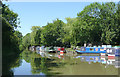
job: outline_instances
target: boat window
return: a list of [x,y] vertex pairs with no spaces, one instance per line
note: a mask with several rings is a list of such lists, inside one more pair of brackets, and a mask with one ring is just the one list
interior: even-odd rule
[[100,51],[104,51],[104,48],[100,48]]
[[94,49],[92,48],[90,48],[90,51],[94,51]]

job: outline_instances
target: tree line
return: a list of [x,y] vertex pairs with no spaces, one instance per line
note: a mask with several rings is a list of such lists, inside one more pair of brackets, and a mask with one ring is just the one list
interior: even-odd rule
[[65,23],[61,20],[57,19],[55,20],[51,23],[47,23],[47,25],[41,27],[39,26],[32,26],[31,31],[32,29],[32,32],[27,34],[23,37],[22,44],[23,48],[29,47],[29,46],[33,45],[37,45],[54,46],[64,46],[68,47],[72,45],[73,46],[81,46],[85,43],[91,43],[95,45],[108,44],[115,45],[119,45],[120,43],[120,7],[120,2],[116,3],[112,2],[103,3],[99,3],[95,2],[96,3],[92,3],[84,8],[81,12],[77,13],[77,17],[75,18],[71,18],[69,17],[65,18],[67,21],[67,23]]
[[22,44],[22,33],[17,30],[17,29],[19,26],[20,22],[19,21],[18,14],[9,9],[9,7],[1,2],[0,3],[1,6],[0,9],[2,12],[2,14],[0,14],[0,18],[2,22],[2,47],[3,55],[6,55],[8,53],[15,53],[19,52],[20,49],[19,48],[20,44]]
[[18,14],[9,9],[9,6],[5,4],[3,4],[0,0],[0,24],[2,24],[2,76],[6,76],[13,77],[14,74],[12,68],[17,67],[19,67],[21,63],[21,60],[19,56],[21,50],[19,49],[21,48],[19,48],[22,43],[22,37],[23,37],[21,32],[20,32],[16,29],[18,28],[20,23],[19,21]]

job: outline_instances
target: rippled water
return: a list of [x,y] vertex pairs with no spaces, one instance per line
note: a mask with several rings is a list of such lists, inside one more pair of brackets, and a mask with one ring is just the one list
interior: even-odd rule
[[105,56],[102,57],[96,54],[95,55],[93,54],[78,54],[64,53],[63,55],[58,53],[37,53],[29,51],[23,51],[20,55],[21,62],[20,66],[12,68],[12,69],[14,73],[14,75],[118,75],[118,70],[119,66],[118,64],[120,61],[119,62],[118,57],[113,58],[109,58]]

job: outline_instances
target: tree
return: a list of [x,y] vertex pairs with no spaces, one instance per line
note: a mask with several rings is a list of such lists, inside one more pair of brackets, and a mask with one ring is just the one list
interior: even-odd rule
[[44,27],[43,28],[41,36],[41,41],[43,45],[45,45],[49,46],[54,45],[56,41],[56,37],[53,26],[53,23],[49,23]]
[[116,25],[115,29],[116,28],[115,38],[111,39],[113,40],[113,44],[118,44],[119,46],[120,42],[120,39],[119,41],[120,37],[120,3],[119,1],[117,5],[116,3],[117,9],[117,10],[115,14],[114,15],[114,24]]
[[9,7],[4,4],[0,3],[2,4],[2,15],[0,15],[0,19],[2,19],[2,40],[3,38],[2,42],[3,48],[4,53],[6,49],[9,49],[15,51],[13,50],[18,50],[19,52],[19,46],[22,36],[22,35],[19,31],[15,31],[14,27],[15,28],[17,28],[17,22],[16,24],[17,20],[17,15],[18,17],[17,13],[15,13],[9,9]]
[[88,40],[88,42],[92,42],[93,43],[97,42],[98,44],[98,42],[106,44],[112,44],[114,41],[113,40],[118,32],[117,33],[118,29],[118,24],[117,26],[115,22],[114,18],[115,20],[115,15],[114,15],[116,12],[117,11],[115,3],[111,2],[106,3],[102,3],[102,5],[96,2],[94,3],[93,3],[85,7],[83,11],[77,14],[78,15],[78,19],[82,19],[85,23],[86,22],[87,27],[86,28],[88,35],[87,34]]
[[30,33],[29,33],[25,35],[22,40],[22,45],[23,43],[24,48],[28,48],[31,44],[31,40]]
[[77,36],[76,38],[75,28],[76,28],[74,24],[76,23],[77,19],[76,18],[72,18],[68,17],[67,19],[66,17],[67,22],[68,23],[63,26],[64,30],[65,34],[64,32],[64,37],[62,41],[64,42],[62,43],[68,44],[72,44],[76,45],[76,40]]
[[58,19],[55,21],[52,22],[54,23],[49,23],[45,26],[43,28],[41,35],[41,40],[42,44],[49,46],[62,46],[62,41],[64,30],[63,32],[63,27],[62,26],[64,25],[63,21],[62,21]]
[[22,38],[23,36],[21,32],[17,31],[14,32],[14,33],[17,38],[19,46],[21,43],[22,45]]
[[47,25],[42,27],[38,26],[33,26],[31,30],[33,31],[30,34],[30,38],[32,39],[29,39],[30,41],[29,45],[40,45],[40,44],[48,46],[59,46],[72,45],[76,46],[78,45],[82,45],[85,43],[91,43],[96,45],[103,44],[114,44],[112,45],[119,44],[120,42],[120,22],[120,3],[117,4],[113,2],[102,3],[102,4],[95,2],[96,3],[92,3],[84,8],[81,12],[78,13],[76,18],[69,18],[71,17],[66,18],[67,22],[66,24],[61,20],[57,19],[52,22],[53,23],[48,23]]
[[31,45],[38,44],[42,43],[41,42],[41,37],[40,39],[41,35],[41,27],[39,26],[32,26],[31,31],[32,29],[31,35],[30,33],[31,41]]
[[9,9],[9,7],[4,4],[2,4],[2,17],[3,17],[8,21],[10,25],[16,28],[18,27],[18,24],[20,24],[19,20],[21,19],[18,18],[18,14],[16,13],[15,13]]

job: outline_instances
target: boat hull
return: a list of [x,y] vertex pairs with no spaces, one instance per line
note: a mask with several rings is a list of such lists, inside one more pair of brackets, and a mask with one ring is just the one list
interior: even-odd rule
[[76,50],[76,52],[81,53],[99,53],[97,54],[102,53],[106,53],[106,51],[82,51]]

